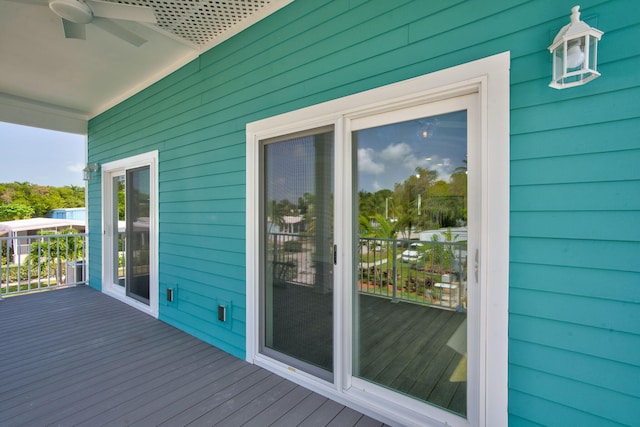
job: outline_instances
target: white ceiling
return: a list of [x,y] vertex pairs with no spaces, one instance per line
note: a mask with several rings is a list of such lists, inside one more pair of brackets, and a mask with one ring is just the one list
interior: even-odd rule
[[47,0],[0,0],[0,121],[76,133],[86,133],[87,120],[99,114],[179,68],[207,50],[294,0],[105,0],[110,2],[152,7],[158,23],[148,24],[119,20],[115,22],[148,41],[137,47],[109,33],[92,23],[86,25],[86,40],[65,39],[61,19],[48,8]]

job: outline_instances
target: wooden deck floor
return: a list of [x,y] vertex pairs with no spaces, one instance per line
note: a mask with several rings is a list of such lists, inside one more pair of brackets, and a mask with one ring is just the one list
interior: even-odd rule
[[380,422],[234,357],[90,288],[80,287],[9,298],[0,302],[0,422],[1,426],[38,425],[74,425],[97,426],[103,425],[176,426],[186,425],[265,426],[269,425],[358,426],[382,426]]

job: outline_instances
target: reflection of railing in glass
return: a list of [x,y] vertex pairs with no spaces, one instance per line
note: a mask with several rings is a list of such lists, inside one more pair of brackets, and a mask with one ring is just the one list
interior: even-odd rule
[[314,243],[313,236],[300,234],[278,233],[268,233],[268,254],[267,259],[271,264],[274,284],[290,283],[305,286],[312,286],[315,284],[316,268],[314,256]]
[[[467,242],[420,241],[374,238],[360,238],[358,250],[357,281],[357,292],[390,299],[394,301],[402,301],[460,311],[466,311],[467,279]],[[316,275],[315,255],[313,251],[313,236],[303,234],[269,233],[268,256],[274,284],[286,283],[309,287],[314,286]]]
[[397,301],[403,301],[461,311],[466,310],[467,277],[466,272],[467,242],[448,242],[403,240],[376,238],[360,238],[358,250],[358,277],[357,290],[361,293],[387,298]]

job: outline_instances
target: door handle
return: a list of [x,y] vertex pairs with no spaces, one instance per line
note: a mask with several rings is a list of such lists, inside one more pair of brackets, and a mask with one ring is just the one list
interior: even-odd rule
[[475,267],[474,265],[475,278],[476,284],[478,283],[478,279],[479,261],[479,249],[476,249],[475,252]]

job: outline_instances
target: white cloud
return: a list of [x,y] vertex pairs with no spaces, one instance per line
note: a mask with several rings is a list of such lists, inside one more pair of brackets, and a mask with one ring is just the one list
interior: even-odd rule
[[373,174],[377,175],[382,173],[386,170],[384,164],[375,162],[374,158],[375,150],[368,148],[362,148],[358,150],[358,168],[360,172]]
[[422,166],[420,159],[417,158],[413,152],[411,145],[403,142],[389,145],[380,153],[380,157],[388,164],[391,165],[395,164],[407,173],[411,174],[418,166]]
[[405,143],[399,143],[397,144],[391,144],[382,151],[380,155],[384,160],[391,162],[405,162],[412,154],[412,150],[410,145]]
[[450,158],[441,158],[435,155],[430,158],[424,160],[420,166],[426,169],[435,170],[438,174],[438,180],[449,181],[451,175],[454,171],[455,167],[452,163]]

